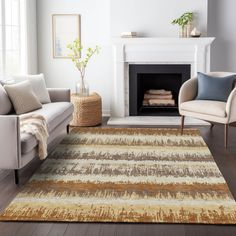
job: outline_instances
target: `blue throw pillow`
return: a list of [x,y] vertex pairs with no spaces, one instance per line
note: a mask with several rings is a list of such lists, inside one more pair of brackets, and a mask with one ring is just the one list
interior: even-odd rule
[[196,98],[196,100],[211,100],[227,102],[227,100],[235,84],[236,79],[236,75],[232,75],[224,77],[215,77],[211,76],[198,72],[198,94]]

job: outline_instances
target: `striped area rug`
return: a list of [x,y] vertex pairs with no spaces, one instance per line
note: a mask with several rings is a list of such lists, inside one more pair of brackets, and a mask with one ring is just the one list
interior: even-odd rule
[[0,216],[0,220],[7,221],[45,221],[90,222],[146,222],[224,224],[236,224],[236,204],[223,177],[218,168],[208,148],[197,130],[191,129],[185,131],[182,137],[178,129],[96,128],[76,128],[64,140],[43,164],[13,201]]

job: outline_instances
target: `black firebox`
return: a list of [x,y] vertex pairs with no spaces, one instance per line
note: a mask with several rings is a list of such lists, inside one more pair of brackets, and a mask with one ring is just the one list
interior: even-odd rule
[[[174,116],[179,115],[178,108],[178,98],[180,89],[182,84],[190,78],[191,74],[191,65],[187,64],[175,65],[170,64],[164,65],[141,65],[133,64],[129,66],[129,108],[130,116]],[[158,93],[163,91],[171,95],[164,96],[165,99],[169,97],[171,100],[172,104],[149,104],[149,102],[157,101],[158,102],[161,95],[150,95],[147,93],[155,91]],[[159,99],[145,100],[147,98],[157,98]]]

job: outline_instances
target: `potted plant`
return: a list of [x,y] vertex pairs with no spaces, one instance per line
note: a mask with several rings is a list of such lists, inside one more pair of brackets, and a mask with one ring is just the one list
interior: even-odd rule
[[81,44],[79,39],[75,39],[72,43],[67,46],[71,51],[71,54],[68,55],[71,59],[80,73],[80,83],[79,81],[76,85],[76,93],[80,96],[88,96],[89,94],[89,87],[85,80],[85,76],[86,68],[90,59],[94,56],[92,55],[98,54],[100,50],[99,46],[96,45],[95,48],[87,48],[86,53],[86,55],[83,59],[81,56],[83,48],[83,47]]
[[180,26],[180,30],[179,35],[181,37],[188,37],[190,36],[191,28],[191,24],[193,20],[194,13],[192,12],[187,12],[183,14],[183,15],[178,18],[173,20],[172,23],[173,24],[175,25],[176,24]]

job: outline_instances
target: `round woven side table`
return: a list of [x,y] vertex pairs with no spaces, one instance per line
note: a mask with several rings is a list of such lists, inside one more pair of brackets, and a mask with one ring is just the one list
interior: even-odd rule
[[98,125],[102,123],[102,100],[98,93],[93,93],[89,96],[85,97],[81,97],[76,94],[72,94],[71,97],[71,102],[73,103],[74,107],[73,119],[71,123],[69,124],[72,126],[94,126]]

